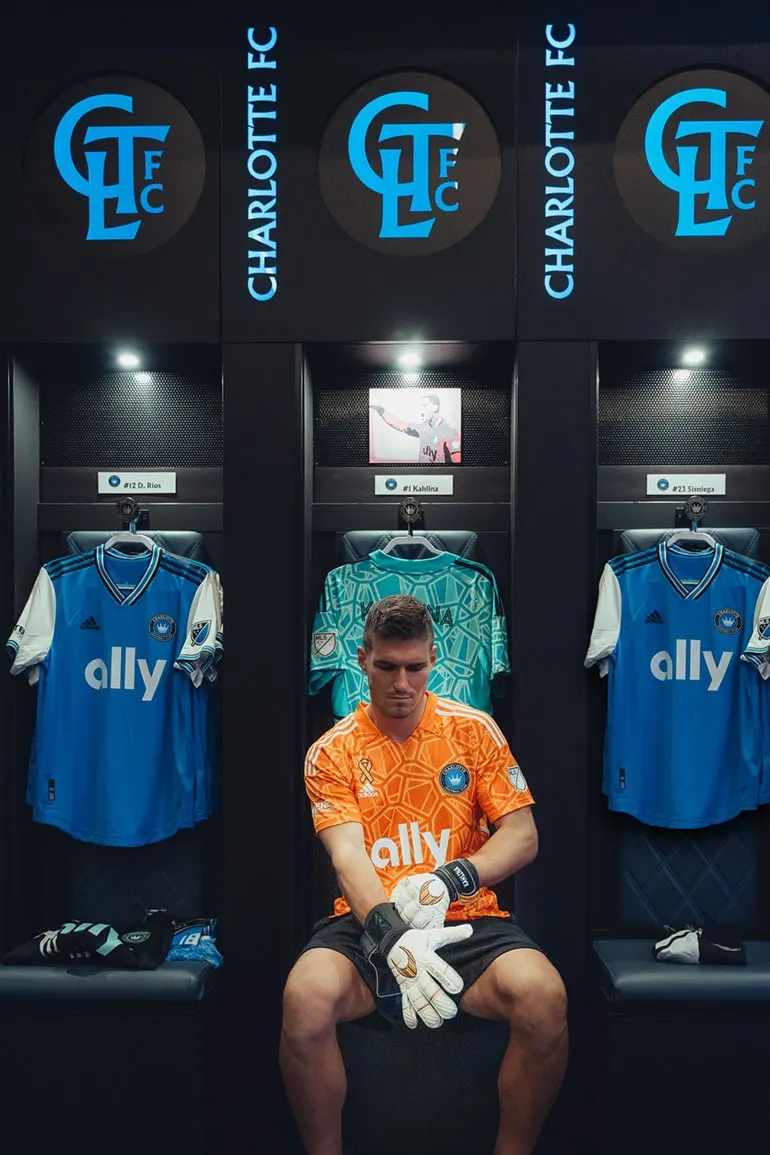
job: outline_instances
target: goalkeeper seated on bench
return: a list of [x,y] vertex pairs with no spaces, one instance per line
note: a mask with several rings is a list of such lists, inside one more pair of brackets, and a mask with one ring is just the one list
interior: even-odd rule
[[313,744],[305,757],[305,781],[315,828],[332,861],[342,895],[335,901],[334,914],[317,925],[290,973],[285,986],[280,1061],[286,1092],[308,1155],[342,1155],[341,1120],[346,1081],[335,1025],[377,1013],[389,1022],[438,1029],[460,1009],[470,1015],[510,1023],[510,1038],[499,1073],[500,1121],[495,1155],[526,1155],[531,1152],[561,1085],[567,1060],[566,994],[559,974],[510,914],[500,909],[492,887],[531,862],[538,851],[532,795],[499,727],[487,714],[428,693],[427,683],[436,655],[429,608],[410,596],[390,596],[370,607],[358,659],[368,679],[370,698]]

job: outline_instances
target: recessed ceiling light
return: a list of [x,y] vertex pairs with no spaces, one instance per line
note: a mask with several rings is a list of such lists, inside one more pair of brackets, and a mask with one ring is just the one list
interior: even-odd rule
[[398,359],[398,365],[404,369],[414,369],[419,367],[422,363],[422,359],[419,353],[412,351],[408,351],[401,354]]
[[700,347],[690,347],[683,352],[682,359],[683,363],[690,365],[702,364],[706,359],[706,353],[704,349]]
[[141,364],[139,356],[135,353],[128,350],[122,350],[117,353],[117,362],[120,367],[128,369],[137,369]]

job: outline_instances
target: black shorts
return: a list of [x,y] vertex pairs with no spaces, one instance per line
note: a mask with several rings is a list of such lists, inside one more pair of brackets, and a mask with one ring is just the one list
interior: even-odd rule
[[[369,960],[361,941],[362,931],[361,925],[352,913],[340,916],[331,916],[320,921],[313,927],[309,941],[302,953],[317,948],[326,948],[338,951],[352,962],[374,997],[377,1010],[390,1024],[402,1022],[401,993],[395,978],[387,965],[376,968]],[[499,955],[518,948],[540,949],[523,931],[513,917],[485,917],[470,920],[474,934],[467,939],[440,949],[440,956],[458,972],[464,983],[464,990],[458,996],[451,996],[458,1005],[463,994]],[[453,921],[447,925],[454,926],[462,923]]]

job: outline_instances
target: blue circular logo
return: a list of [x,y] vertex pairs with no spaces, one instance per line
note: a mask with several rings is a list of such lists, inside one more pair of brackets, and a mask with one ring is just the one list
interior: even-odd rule
[[167,642],[173,639],[177,631],[177,625],[175,620],[170,615],[163,613],[159,613],[152,618],[149,624],[149,631],[151,635],[156,641],[163,642]]
[[109,476],[108,483],[113,488],[120,486],[120,477],[116,475]]
[[743,625],[743,619],[741,614],[736,610],[732,608],[726,608],[718,611],[715,615],[714,624],[717,629],[724,634],[734,634],[740,631]]
[[660,478],[657,483],[657,489],[664,491],[669,488],[669,481],[664,478]]
[[461,794],[467,790],[470,783],[470,774],[467,768],[458,763],[450,763],[443,768],[440,773],[440,785],[445,792],[452,794]]
[[386,479],[385,486],[387,490],[394,491],[397,487],[397,480],[393,478]]

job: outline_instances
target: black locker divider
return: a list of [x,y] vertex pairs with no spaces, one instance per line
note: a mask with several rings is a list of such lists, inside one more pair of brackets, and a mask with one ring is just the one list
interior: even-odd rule
[[538,858],[516,879],[517,917],[561,973],[569,995],[570,1061],[562,1091],[543,1135],[553,1141],[555,1150],[570,1149],[587,1124],[587,1097],[593,1072],[593,1054],[587,1028],[585,999],[588,971],[588,912],[587,748],[589,736],[586,684],[582,662],[590,619],[594,558],[597,347],[590,342],[522,343],[518,347],[516,374],[513,566],[513,750],[532,786],[540,843]]

